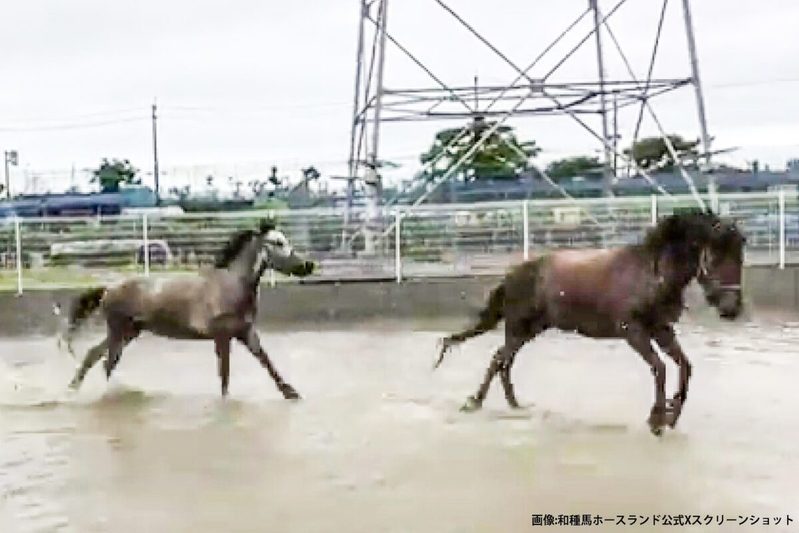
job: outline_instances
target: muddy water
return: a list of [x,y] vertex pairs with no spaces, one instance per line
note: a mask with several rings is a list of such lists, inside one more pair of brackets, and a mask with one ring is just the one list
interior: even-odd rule
[[[566,530],[531,526],[531,514],[593,514],[615,521],[617,515],[685,514],[718,517],[782,517],[782,525],[709,527],[595,526],[594,531],[785,531],[786,514],[799,521],[799,418],[799,323],[716,324],[684,324],[679,334],[695,368],[690,397],[679,426],[656,440],[644,424],[652,398],[652,379],[645,365],[625,345],[548,333],[522,350],[513,373],[518,395],[527,408],[515,413],[506,408],[497,382],[481,412],[462,415],[457,408],[477,386],[499,335],[486,335],[453,352],[437,372],[430,372],[438,333],[393,329],[311,333],[264,333],[265,342],[278,367],[305,398],[299,404],[282,401],[263,369],[241,348],[233,351],[230,399],[219,400],[214,354],[208,344],[141,338],[126,351],[117,374],[108,385],[97,367],[76,396],[64,393],[74,363],[47,338],[2,343],[0,367],[0,531],[149,532],[392,532],[470,532]],[[671,364],[668,386],[674,388],[676,373]]]

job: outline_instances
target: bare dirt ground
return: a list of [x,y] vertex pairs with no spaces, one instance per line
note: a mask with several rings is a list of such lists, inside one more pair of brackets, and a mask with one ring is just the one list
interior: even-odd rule
[[[524,348],[513,371],[518,397],[529,406],[519,411],[508,410],[496,381],[482,412],[460,414],[458,407],[476,388],[500,335],[491,333],[454,351],[436,373],[431,371],[439,333],[354,326],[346,331],[264,333],[264,343],[281,372],[305,398],[297,403],[282,401],[265,371],[239,346],[232,355],[231,397],[220,400],[212,344],[142,338],[127,349],[117,373],[107,385],[98,366],[77,395],[65,392],[75,363],[48,338],[2,342],[0,364],[0,530],[4,533],[35,531],[126,532],[505,532],[572,529],[531,526],[532,514],[589,514],[605,518],[605,525],[585,529],[600,531],[791,531],[786,514],[798,521],[799,324],[777,321],[736,324],[682,324],[679,335],[694,366],[694,379],[680,425],[660,438],[651,436],[645,422],[653,396],[651,374],[640,358],[621,342],[597,342],[551,331]],[[630,518],[670,514],[713,516],[712,525],[687,527],[631,525]],[[676,368],[669,362],[668,395],[676,383]],[[738,525],[739,517],[760,518],[759,525]],[[763,526],[762,517],[782,517],[780,525]],[[736,520],[716,526],[719,516]],[[627,525],[614,524],[622,514]]]

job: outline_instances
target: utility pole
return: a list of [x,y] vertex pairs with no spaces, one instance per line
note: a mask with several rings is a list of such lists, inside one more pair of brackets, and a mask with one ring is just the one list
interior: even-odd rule
[[155,101],[152,105],[152,132],[153,154],[153,169],[156,205],[160,205],[159,163],[158,154],[157,131],[157,105]]
[[478,92],[479,90],[478,77],[476,74],[474,77],[474,109],[475,113],[479,112],[479,96]]
[[9,165],[18,166],[18,153],[14,150],[9,151],[4,151],[5,190],[6,194],[6,199],[11,200],[10,177]]
[[7,150],[4,154],[4,169],[5,185],[6,199],[10,201],[11,197],[10,196],[10,190],[9,167],[9,161],[8,154]]
[[614,176],[618,176],[618,147],[620,138],[618,128],[618,93],[614,91],[613,96],[613,165],[612,167]]

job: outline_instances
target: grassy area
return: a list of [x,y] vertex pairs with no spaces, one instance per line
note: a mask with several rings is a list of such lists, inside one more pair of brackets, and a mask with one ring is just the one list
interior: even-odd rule
[[[49,267],[37,269],[27,269],[23,271],[23,289],[45,289],[86,287],[107,283],[128,277],[133,277],[144,273],[142,268],[128,267],[122,267],[114,269],[96,270],[62,267]],[[0,270],[0,291],[16,291],[18,282],[17,272],[13,270]],[[197,272],[192,270],[176,268],[152,268],[151,273],[158,275],[183,275]]]

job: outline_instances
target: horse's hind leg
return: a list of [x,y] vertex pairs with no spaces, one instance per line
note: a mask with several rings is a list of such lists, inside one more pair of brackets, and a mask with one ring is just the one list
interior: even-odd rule
[[[511,381],[511,370],[518,351],[524,343],[528,342],[545,329],[538,324],[532,326],[525,327],[526,331],[523,328],[518,331],[515,338],[518,338],[520,343],[518,348],[502,362],[499,371],[501,381],[504,391],[506,400],[509,406],[515,409],[520,407],[515,395],[514,387]],[[513,328],[513,324],[507,327]]]
[[271,362],[266,352],[261,345],[259,337],[254,328],[250,327],[247,331],[237,338],[248,348],[248,349],[268,372],[283,395],[285,399],[300,399],[299,395],[291,385],[284,381],[276,369]]
[[512,361],[518,351],[525,343],[526,339],[516,337],[506,338],[505,344],[495,352],[486,371],[484,379],[477,391],[473,396],[468,397],[466,403],[462,406],[461,410],[467,412],[474,411],[480,408],[486,396],[492,381],[496,373],[507,367],[508,377],[510,369],[509,365]]
[[672,428],[675,426],[687,399],[687,393],[692,371],[692,367],[676,338],[675,332],[671,326],[665,326],[656,331],[655,340],[662,350],[678,365],[680,370],[679,383],[679,388],[672,398],[670,406],[671,412],[671,417],[669,424]]
[[76,371],[75,375],[69,385],[72,390],[78,390],[89,370],[101,359],[108,349],[108,339],[106,338],[88,350],[82,362]]

